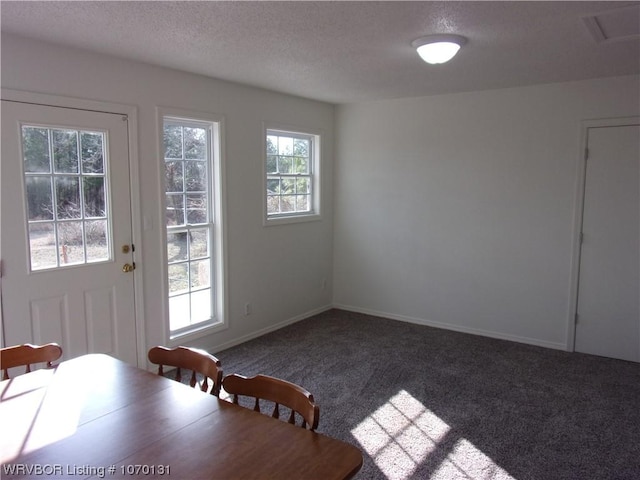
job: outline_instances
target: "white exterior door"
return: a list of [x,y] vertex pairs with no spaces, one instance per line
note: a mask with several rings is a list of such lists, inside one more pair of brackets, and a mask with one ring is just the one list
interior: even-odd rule
[[125,264],[133,266],[127,117],[123,115],[29,104],[2,100],[1,214],[2,300],[3,340],[5,345],[56,342],[62,346],[65,360],[87,353],[106,353],[132,364],[137,364],[133,271],[122,271]]
[[640,126],[636,120],[623,125],[588,128],[588,156],[586,168],[582,236],[575,344],[576,351],[626,360],[640,362]]

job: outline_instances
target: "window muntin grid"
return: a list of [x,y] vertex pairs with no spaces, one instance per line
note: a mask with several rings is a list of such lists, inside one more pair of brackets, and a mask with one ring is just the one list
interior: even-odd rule
[[167,233],[167,263],[170,331],[174,336],[214,321],[214,304],[215,300],[213,280],[213,235],[212,184],[211,179],[212,165],[211,130],[208,124],[169,118],[165,118],[163,136],[165,172],[165,218]]
[[276,130],[267,130],[266,137],[266,194],[267,216],[272,218],[296,215],[306,215],[314,213],[314,148],[315,136]]
[[85,264],[109,261],[113,259],[110,223],[110,210],[108,198],[109,186],[106,145],[107,137],[105,132],[26,124],[21,126],[21,133],[30,267],[32,272]]

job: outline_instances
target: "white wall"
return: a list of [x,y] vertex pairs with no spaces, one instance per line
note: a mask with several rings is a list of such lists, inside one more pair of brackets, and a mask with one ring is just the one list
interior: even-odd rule
[[573,244],[575,196],[580,144],[580,121],[587,119],[639,115],[640,77],[630,76],[607,79],[340,106],[336,110],[336,142],[334,236],[334,304],[341,307],[460,330],[558,348],[566,348]]
[[[153,230],[143,232],[140,267],[143,277],[147,346],[163,343],[163,300],[159,294],[162,277],[160,189],[155,106],[166,106],[225,115],[228,219],[229,329],[197,341],[195,345],[218,349],[331,305],[331,279],[334,305],[418,322],[560,348],[566,347],[576,178],[581,119],[639,115],[639,76],[340,106],[335,110],[336,164],[333,160],[334,106],[180,72],[56,46],[2,34],[2,88],[7,88],[132,105],[138,108],[141,213],[153,220]],[[323,221],[273,227],[262,227],[261,140],[263,120],[325,130],[323,174]],[[253,315],[244,317],[244,302],[253,304]],[[325,277],[330,285],[321,290]]]
[[[161,236],[164,216],[159,206],[163,195],[159,183],[161,162],[157,146],[156,107],[163,106],[219,114],[225,116],[225,124],[228,263],[229,328],[222,332],[196,341],[195,345],[216,349],[329,306],[331,302],[332,246],[333,105],[326,104],[238,85],[209,78],[51,45],[9,35],[2,35],[2,87],[12,89],[132,105],[138,108],[138,152],[140,164],[140,194],[142,214],[152,219],[153,229],[143,232],[138,274],[143,274],[147,346],[165,343],[166,339],[162,331],[163,299],[160,293],[163,280],[161,266],[163,262]],[[262,143],[263,121],[323,130],[323,220],[302,224],[262,227]],[[244,302],[251,302],[253,313],[244,317]],[[327,279],[329,286],[323,290],[321,279]]]

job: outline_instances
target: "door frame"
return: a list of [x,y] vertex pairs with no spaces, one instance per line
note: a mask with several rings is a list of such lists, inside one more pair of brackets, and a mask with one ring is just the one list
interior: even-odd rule
[[[0,99],[30,104],[84,110],[105,113],[125,115],[128,119],[127,127],[129,162],[129,180],[131,203],[131,231],[133,244],[138,246],[137,252],[134,253],[134,257],[140,258],[140,250],[142,246],[141,207],[139,187],[140,183],[138,147],[138,115],[136,106],[110,102],[97,101],[79,98],[37,93],[12,89],[1,88],[0,93]],[[145,368],[147,363],[144,312],[143,263],[137,260],[133,279],[134,287],[134,313],[135,321],[137,366]]]
[[[581,234],[583,227],[583,221],[585,194],[587,157],[588,153],[589,129],[594,128],[619,127],[640,124],[640,116],[627,116],[625,117],[605,118],[584,120],[581,122],[580,131],[579,150],[577,162],[575,189],[574,212],[572,235],[570,278],[570,288],[567,323],[566,344],[566,351],[575,352],[576,328],[576,319],[579,290],[579,282],[581,255]],[[640,346],[640,335],[637,341]]]

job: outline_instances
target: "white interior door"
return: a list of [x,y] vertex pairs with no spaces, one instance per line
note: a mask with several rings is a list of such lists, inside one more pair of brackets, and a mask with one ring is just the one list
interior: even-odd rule
[[29,104],[2,100],[1,213],[2,299],[4,344],[59,342],[67,359],[87,353],[107,353],[132,364],[137,364],[133,272],[123,272],[123,264],[133,265],[129,176],[127,117],[122,115]]
[[588,128],[588,156],[586,167],[582,237],[575,343],[575,351],[640,362],[640,142],[640,127],[636,121],[625,125]]

